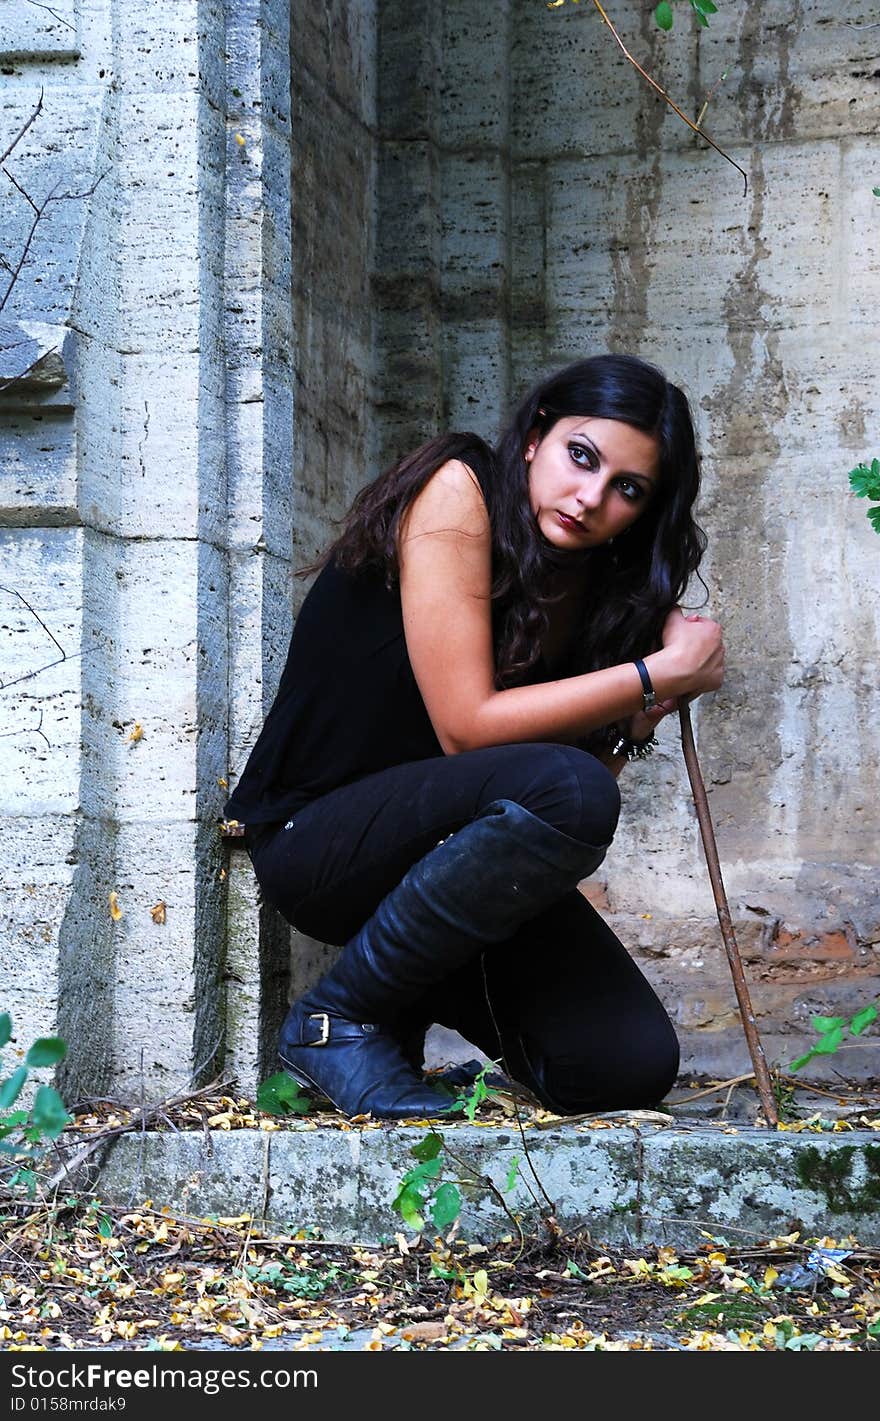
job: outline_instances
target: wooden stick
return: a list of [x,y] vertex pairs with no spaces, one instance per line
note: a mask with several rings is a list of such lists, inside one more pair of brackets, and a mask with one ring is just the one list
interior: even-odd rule
[[768,1125],[778,1126],[778,1115],[767,1063],[758,1032],[732,923],[722,877],[708,800],[696,752],[689,705],[682,700],[679,710],[682,747],[700,828],[703,845],[723,939],[727,954],[761,1105]]

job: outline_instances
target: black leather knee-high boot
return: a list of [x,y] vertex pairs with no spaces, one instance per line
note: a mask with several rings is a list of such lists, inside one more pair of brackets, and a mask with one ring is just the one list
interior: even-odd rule
[[279,1052],[286,1069],[306,1088],[320,1093],[346,1113],[397,1119],[450,1113],[450,1096],[427,1083],[404,1059],[392,1025],[427,989],[488,945],[505,939],[527,920],[567,892],[600,864],[608,845],[590,845],[571,838],[511,800],[497,800],[413,866],[346,946],[334,966],[290,1010],[281,1031]]

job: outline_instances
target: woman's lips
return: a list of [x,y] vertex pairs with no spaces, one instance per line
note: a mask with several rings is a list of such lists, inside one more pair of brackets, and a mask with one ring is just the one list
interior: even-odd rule
[[564,529],[584,536],[588,535],[589,530],[581,523],[577,520],[557,511],[557,517]]

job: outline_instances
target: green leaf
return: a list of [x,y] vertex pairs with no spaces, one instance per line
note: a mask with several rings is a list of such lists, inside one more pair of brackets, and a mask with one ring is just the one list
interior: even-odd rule
[[838,1027],[842,1027],[845,1023],[845,1018],[841,1017],[834,1017],[812,1016],[811,1023],[818,1033],[824,1033],[832,1031]]
[[14,1103],[21,1091],[27,1078],[28,1071],[25,1065],[19,1067],[6,1079],[0,1083],[0,1109],[5,1109]]
[[692,6],[697,14],[705,18],[705,22],[708,24],[708,16],[717,13],[717,7],[712,0],[691,0]]
[[788,1069],[791,1072],[796,1072],[811,1061],[815,1055],[815,1051],[811,1048],[806,1054],[789,1064]]
[[41,1133],[49,1138],[56,1138],[71,1120],[65,1109],[62,1099],[56,1090],[49,1086],[41,1085],[35,1095],[32,1117],[33,1123]]
[[401,1190],[393,1205],[400,1214],[404,1222],[416,1232],[421,1232],[424,1228],[424,1220],[419,1210],[424,1202],[419,1193],[407,1188]]
[[461,1208],[461,1197],[460,1192],[456,1185],[450,1182],[444,1182],[437,1190],[432,1211],[432,1221],[435,1227],[441,1232],[450,1226],[460,1214]]
[[867,515],[875,531],[880,533],[880,505],[878,505],[869,509]]
[[105,1215],[101,1215],[97,1222],[97,1227],[100,1238],[108,1238],[112,1236],[113,1230],[111,1220]]
[[793,1336],[784,1343],[785,1350],[800,1351],[804,1350],[809,1351],[813,1351],[818,1343],[822,1341],[822,1334],[806,1333]]
[[443,1138],[439,1133],[432,1131],[411,1148],[410,1152],[417,1160],[424,1161],[435,1160],[443,1146]]
[[63,1060],[67,1052],[66,1043],[58,1037],[37,1038],[28,1050],[25,1060],[27,1066],[33,1068],[52,1066]]
[[813,1052],[818,1055],[833,1054],[840,1046],[843,1036],[843,1029],[841,1025],[836,1027],[822,1035],[812,1048]]
[[430,1277],[437,1277],[447,1281],[462,1281],[464,1276],[461,1269],[447,1269],[433,1262],[430,1272]]
[[859,1035],[878,1017],[878,1010],[875,1005],[869,1004],[851,1018],[849,1025],[850,1032],[854,1035]]
[[586,1282],[590,1281],[588,1277],[574,1260],[568,1259],[566,1263],[565,1271],[566,1275],[579,1279]]
[[12,1020],[9,1013],[0,1013],[0,1050],[11,1040],[12,1032]]
[[513,1188],[517,1180],[519,1171],[519,1156],[514,1156],[509,1167],[505,1182],[502,1188],[502,1192],[507,1193]]
[[19,1110],[0,1119],[0,1138],[4,1137],[21,1125],[27,1120],[29,1112],[26,1110]]
[[849,476],[850,487],[857,496],[873,499],[880,499],[880,461],[874,459],[870,466],[864,462],[860,463],[856,468],[850,471]]
[[256,1106],[263,1112],[276,1115],[305,1114],[311,1109],[311,1099],[302,1093],[300,1085],[286,1072],[280,1072],[268,1078],[259,1086],[256,1096]]
[[880,1338],[880,1319],[878,1321],[867,1326],[867,1333],[871,1336]]
[[667,0],[660,0],[660,2],[656,7],[654,13],[655,22],[661,30],[668,31],[672,29],[673,25],[673,13],[670,5]]
[[404,1183],[423,1184],[437,1176],[442,1168],[442,1160],[438,1157],[421,1162],[404,1177]]
[[874,187],[872,190],[874,196],[880,198],[880,187]]
[[35,1194],[37,1181],[35,1172],[29,1168],[24,1167],[17,1170],[12,1176],[10,1182],[13,1186],[18,1185],[24,1187],[31,1198]]

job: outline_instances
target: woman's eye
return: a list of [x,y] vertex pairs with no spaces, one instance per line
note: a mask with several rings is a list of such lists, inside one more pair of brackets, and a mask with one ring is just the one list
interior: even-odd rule
[[629,480],[619,480],[618,487],[625,497],[631,501],[637,501],[644,495],[641,486]]
[[590,450],[578,445],[569,445],[569,451],[570,455],[574,462],[581,467],[587,467],[591,468],[596,466],[596,462],[595,457]]

